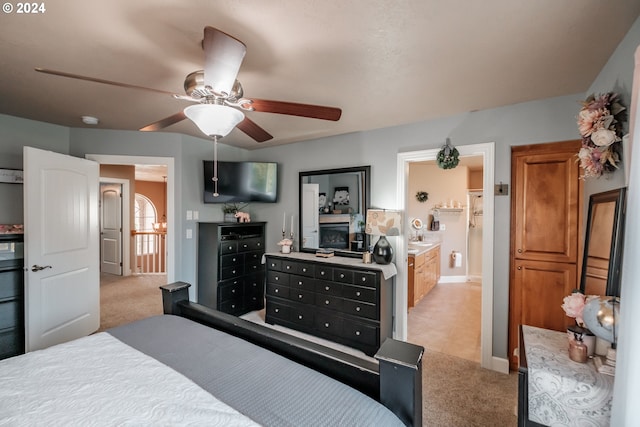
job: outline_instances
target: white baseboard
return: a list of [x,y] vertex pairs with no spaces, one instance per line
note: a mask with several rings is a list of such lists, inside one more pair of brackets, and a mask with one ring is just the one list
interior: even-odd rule
[[457,283],[466,282],[467,280],[467,276],[441,276],[438,282],[439,283]]
[[491,369],[498,372],[506,374],[509,374],[509,363],[508,359],[500,358],[493,356],[492,359],[492,364]]

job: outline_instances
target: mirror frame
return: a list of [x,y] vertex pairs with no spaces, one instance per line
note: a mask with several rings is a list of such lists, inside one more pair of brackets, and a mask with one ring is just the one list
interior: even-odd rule
[[580,289],[584,294],[586,285],[587,263],[592,221],[594,206],[601,203],[615,202],[611,244],[606,286],[605,295],[620,296],[621,282],[621,266],[623,246],[624,228],[626,209],[626,187],[590,195],[589,204],[584,245],[584,251],[582,263],[582,269],[580,285]]
[[[303,171],[299,172],[299,209],[298,236],[300,236],[299,252],[315,253],[320,248],[304,248],[302,243],[303,229],[302,199],[303,183],[304,178],[310,176],[347,173],[364,172],[364,206],[365,212],[362,213],[363,217],[366,218],[366,210],[370,208],[370,192],[371,170],[371,166],[360,166],[356,167],[340,168],[319,170]],[[335,255],[340,256],[358,258],[362,257],[363,252],[359,252],[343,249],[333,249]],[[366,234],[364,236],[364,249],[369,248],[370,236]]]

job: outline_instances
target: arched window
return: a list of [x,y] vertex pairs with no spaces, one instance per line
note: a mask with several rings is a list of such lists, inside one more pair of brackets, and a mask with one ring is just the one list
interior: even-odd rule
[[[157,221],[157,212],[155,207],[151,200],[142,194],[136,193],[135,196],[135,230],[138,232],[154,232],[153,224]],[[155,254],[157,251],[157,235],[139,235],[136,239],[136,249],[137,255]]]

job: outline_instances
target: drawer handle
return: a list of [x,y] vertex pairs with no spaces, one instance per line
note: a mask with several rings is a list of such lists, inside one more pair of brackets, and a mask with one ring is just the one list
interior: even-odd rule
[[274,279],[274,280],[279,281],[280,277],[279,279],[279,276],[275,276]]
[[299,299],[302,299],[303,297],[302,293],[301,295],[300,293],[298,296]]
[[232,270],[232,273],[235,274],[236,274],[236,270]]
[[324,325],[327,329],[330,325],[328,322],[324,324]]
[[325,290],[328,291],[330,290],[330,287],[329,286],[325,286]]
[[274,311],[275,313],[279,313],[280,309],[279,311],[279,308],[275,308]]
[[228,247],[229,251],[230,250],[234,248],[231,246]]
[[344,278],[345,277],[344,273],[341,273],[340,276],[340,278]]
[[320,275],[323,276],[325,275],[325,271],[321,271]]
[[357,291],[356,294],[356,296],[361,296],[361,292],[359,291]]
[[299,315],[298,318],[300,320],[304,319],[303,318],[303,315]]
[[275,289],[274,292],[277,293],[279,292],[279,289]]
[[366,277],[362,277],[361,280],[362,282],[366,282]]
[[358,312],[362,311],[361,310],[361,309],[358,305],[356,308],[357,313]]
[[330,301],[329,300],[325,300],[325,305],[329,305],[330,303]]
[[298,285],[302,285],[303,283],[304,282],[300,281],[299,280]]
[[305,272],[307,271],[307,268],[302,268],[302,271]]
[[237,305],[233,304],[232,303],[231,308],[235,309],[237,307],[235,306]]
[[361,332],[360,331],[356,331],[355,334],[356,336],[360,336]]
[[518,270],[522,270],[522,266],[518,266],[517,268]]
[[231,292],[233,293],[236,293],[236,290],[234,289],[233,288]]

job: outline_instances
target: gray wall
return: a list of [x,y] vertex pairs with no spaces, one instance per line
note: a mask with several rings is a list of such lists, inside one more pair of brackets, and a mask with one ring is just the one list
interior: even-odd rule
[[[292,214],[298,219],[298,171],[372,165],[372,206],[396,209],[397,153],[439,148],[449,136],[454,145],[466,145],[489,142],[495,142],[495,182],[510,183],[510,154],[512,146],[577,139],[576,115],[585,96],[594,91],[619,91],[628,106],[632,82],[633,52],[640,41],[640,20],[638,20],[587,92],[459,115],[413,124],[308,141],[300,143],[248,151],[221,145],[220,158],[224,160],[242,160],[275,161],[280,164],[279,202],[275,204],[252,204],[248,209],[254,220],[267,221],[267,250],[275,251],[280,238],[283,210],[289,219]],[[174,213],[178,222],[176,279],[195,283],[196,239],[185,239],[186,228],[195,229],[195,222],[185,220],[185,210],[198,210],[202,221],[222,220],[220,206],[203,204],[202,160],[212,158],[211,141],[168,133],[151,133],[67,128],[0,115],[0,167],[21,168],[21,145],[29,145],[82,157],[86,154],[106,154],[174,157],[176,168],[176,200]],[[495,230],[494,275],[493,356],[506,358],[507,347],[509,270],[509,228],[497,226]],[[624,171],[623,166],[609,177],[585,183],[586,195],[624,185]],[[495,224],[510,224],[510,197],[495,197]],[[0,223],[15,223],[16,215],[12,202],[0,204]],[[0,188],[0,195],[10,193],[15,191]]]

